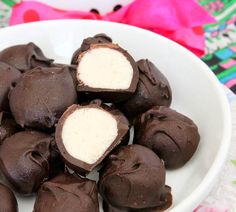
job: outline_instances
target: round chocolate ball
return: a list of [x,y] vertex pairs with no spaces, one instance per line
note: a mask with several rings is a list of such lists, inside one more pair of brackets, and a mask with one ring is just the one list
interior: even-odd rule
[[99,186],[99,191],[104,200],[103,208],[105,212],[118,211],[155,211],[164,210],[170,207],[172,201],[171,190],[169,186],[165,186],[165,169],[163,164],[159,157],[154,152],[147,148],[140,145],[131,145],[127,146],[124,146],[117,149],[107,158],[105,165],[100,171],[98,186]]
[[46,68],[38,67],[34,69],[23,74],[21,78],[16,85],[9,94],[10,106],[13,115],[17,123],[23,127],[28,127],[38,129],[48,129],[52,128],[66,109],[71,105],[77,101],[77,95],[75,85],[69,70],[68,67],[56,67]]
[[1,146],[0,151],[0,170],[5,179],[10,183],[14,190],[24,195],[29,195],[37,191],[41,184],[45,181],[59,172],[61,167],[61,161],[58,153],[54,149],[55,146],[54,139],[52,136],[39,132],[35,131],[22,131],[4,140]]
[[20,131],[21,128],[20,127],[10,115],[6,113],[0,112],[0,144],[2,144],[3,140],[17,132]]
[[1,51],[0,54],[0,61],[4,62],[16,68],[22,72],[24,72],[32,69],[38,66],[40,66],[45,67],[50,66],[53,61],[53,60],[46,57],[45,56],[42,51],[38,46],[31,42],[30,43],[22,45],[18,45],[12,46]]
[[91,44],[89,49],[79,54],[78,60],[78,64],[76,73],[77,81],[77,90],[80,94],[85,95],[88,99],[92,100],[97,98],[102,100],[107,103],[113,103],[123,101],[127,99],[134,94],[136,89],[139,78],[139,73],[138,68],[135,61],[131,55],[124,49],[117,45],[112,43],[99,43],[97,44]]
[[117,146],[126,142],[129,136],[129,123],[125,116],[118,110],[104,104],[99,100],[94,100],[88,104],[78,105],[73,105],[68,108],[61,117],[56,127],[55,135],[57,147],[67,166],[78,173],[84,175],[90,172],[101,163],[108,154]]
[[112,39],[104,34],[98,34],[93,37],[85,38],[82,43],[80,48],[73,54],[71,62],[72,64],[76,65],[77,90],[82,98],[87,100],[100,99],[107,103],[111,103],[123,101],[127,99],[135,92],[137,85],[139,76],[139,72],[135,61],[131,55],[127,51],[116,44],[112,43]]
[[34,207],[34,212],[99,212],[98,197],[96,182],[88,179],[79,177],[80,176],[75,176],[67,174],[62,174],[44,183],[43,183],[37,194],[36,201]]
[[142,59],[137,62],[138,67],[139,71],[139,81],[137,85],[137,88],[134,94],[127,100],[116,105],[127,117],[132,118],[146,111],[152,107],[156,105],[163,106],[170,106],[172,99],[172,94],[171,89],[169,83],[167,79],[158,69],[152,62],[147,59]]
[[200,138],[197,127],[193,121],[187,117],[167,107],[162,106],[160,107],[156,106],[144,113],[138,118],[136,120],[134,126],[134,143],[140,144],[145,146],[153,150],[160,158],[164,160],[166,168],[178,168],[182,166],[192,157],[196,150],[198,146]]
[[17,212],[18,210],[18,206],[17,201],[13,192],[6,186],[1,183],[0,184],[0,211],[3,212]]
[[20,71],[9,65],[5,63],[1,62],[0,63],[0,111],[9,111],[9,105],[8,94],[10,90],[11,87],[14,86],[14,85],[20,77],[21,75]]

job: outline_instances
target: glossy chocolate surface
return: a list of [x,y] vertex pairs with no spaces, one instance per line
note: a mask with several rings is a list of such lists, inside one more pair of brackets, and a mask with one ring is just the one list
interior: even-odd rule
[[9,115],[11,114],[0,112],[0,145],[2,144],[3,140],[12,135],[21,130],[20,126],[18,125],[17,124],[14,119]]
[[59,172],[62,164],[59,155],[55,150],[55,146],[54,139],[52,136],[39,132],[35,131],[22,131],[4,140],[1,146],[0,151],[0,169],[2,174],[5,178],[11,185],[16,191],[24,195],[29,195],[37,191],[41,184],[45,181],[52,177]]
[[139,71],[139,81],[135,93],[127,100],[116,105],[127,117],[132,118],[146,111],[155,105],[170,106],[172,99],[172,94],[171,89],[169,83],[167,79],[158,69],[151,61],[142,59],[137,62],[138,67]]
[[24,74],[10,93],[9,97],[10,103],[10,107],[13,115],[17,123],[23,127],[28,127],[36,129],[41,129],[43,130],[53,128],[55,124],[66,109],[71,105],[77,102],[77,95],[75,85],[74,83],[68,67],[56,67],[46,68],[38,67]]
[[39,66],[43,67],[47,67],[51,65],[53,61],[53,60],[46,57],[38,46],[31,42],[30,43],[21,45],[12,46],[1,51],[0,54],[0,61],[4,62],[16,68],[22,72],[24,72],[32,69]]
[[9,104],[8,95],[11,87],[14,86],[21,75],[20,71],[9,65],[5,63],[1,62],[0,63],[0,112],[3,111],[9,111]]
[[105,212],[126,211],[124,212],[135,211],[157,211],[166,209],[171,206],[172,201],[171,190],[169,186],[165,186],[165,169],[163,164],[159,157],[155,155],[155,153],[149,149],[140,145],[131,145],[118,148],[106,159],[104,167],[100,170],[99,181],[99,191],[105,202],[103,206]]
[[66,174],[62,174],[44,183],[38,191],[36,201],[34,207],[34,212],[99,212],[98,197],[96,182],[88,179]]
[[196,150],[198,146],[200,138],[197,127],[193,121],[187,117],[169,108],[162,106],[160,107],[156,106],[144,113],[135,121],[134,130],[134,142],[145,146],[153,150],[159,157],[163,159],[167,168],[178,168],[182,166],[192,157]]
[[16,198],[13,192],[6,186],[1,183],[0,184],[0,211],[3,212],[16,212],[18,211],[18,207]]

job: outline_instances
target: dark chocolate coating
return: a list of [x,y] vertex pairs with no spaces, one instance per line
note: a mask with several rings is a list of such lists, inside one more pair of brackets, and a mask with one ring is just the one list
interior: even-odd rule
[[196,150],[198,146],[200,138],[197,127],[193,121],[187,117],[169,108],[162,106],[160,107],[156,106],[141,115],[140,117],[136,119],[134,127],[134,143],[140,144],[145,146],[153,150],[158,156],[164,160],[166,168],[178,168],[182,166],[192,157]]
[[80,176],[75,176],[67,174],[62,174],[43,184],[39,190],[37,194],[36,202],[35,203],[33,212],[99,212],[98,197],[96,182],[88,179],[79,177]]
[[4,62],[16,68],[22,72],[24,72],[32,69],[38,66],[46,67],[50,66],[53,61],[53,60],[46,57],[38,46],[31,42],[30,43],[22,45],[18,45],[10,47],[5,49],[0,52],[0,61]]
[[17,201],[13,192],[6,186],[1,183],[0,184],[0,211],[3,212],[17,212],[18,210],[18,206]]
[[140,145],[130,145],[118,148],[106,159],[104,167],[100,171],[98,186],[100,194],[104,198],[105,204],[103,204],[104,212],[117,212],[152,211],[159,211],[167,209],[172,203],[172,197],[170,192],[171,190],[169,186],[165,186],[165,169],[163,163],[155,153],[149,149]]
[[71,75],[68,67],[56,67],[46,68],[38,67],[34,69],[23,74],[21,78],[16,85],[13,90],[9,94],[10,106],[12,113],[17,123],[23,127],[28,127],[38,129],[48,129],[52,128],[66,109],[77,101],[77,95],[75,86]]
[[92,37],[89,37],[83,40],[83,41],[80,48],[79,48],[74,52],[71,60],[71,64],[77,65],[78,63],[78,58],[81,53],[88,50],[89,49],[91,44],[108,43],[112,43],[112,39],[110,37],[103,33],[99,33],[101,34],[98,34]]
[[3,140],[19,131],[20,131],[21,128],[20,127],[10,115],[6,113],[0,112],[0,145],[2,144]]
[[[59,63],[54,63],[50,66],[52,67],[63,68],[68,68],[72,77],[75,87],[77,86],[77,80],[76,76],[77,66],[75,65],[71,65]],[[78,98],[81,99],[81,98],[82,97]],[[87,100],[82,100],[85,101]]]
[[[127,133],[129,130],[129,123],[125,116],[118,110],[116,109],[111,108],[106,105],[102,104],[103,103],[99,100],[95,100],[90,103],[91,104],[77,105],[73,105],[67,109],[60,119],[57,125],[55,134],[57,147],[60,153],[64,159],[67,166],[73,170],[81,174],[81,175],[85,175],[91,171],[102,162],[105,157],[117,146],[123,142],[123,143],[127,142],[128,137]],[[106,111],[110,113],[117,121],[118,130],[118,134],[116,138],[110,146],[105,152],[95,163],[91,164],[89,164],[76,158],[75,158],[68,153],[64,145],[62,138],[62,132],[63,126],[68,116],[78,109],[80,109],[81,108],[98,108]]]
[[15,134],[9,138],[5,139],[0,149],[0,169],[2,174],[11,185],[15,191],[25,195],[29,195],[37,191],[41,184],[45,181],[52,177],[60,171],[61,161],[58,153],[54,149],[55,141],[53,137],[49,135],[40,132],[34,131],[24,131]]
[[133,75],[129,88],[125,89],[117,89],[99,88],[95,88],[85,85],[83,81],[81,81],[78,74],[77,75],[78,84],[77,89],[78,92],[85,96],[85,98],[91,100],[96,99],[100,99],[107,103],[115,103],[123,101],[127,99],[133,95],[137,87],[137,86],[139,79],[139,71],[136,63],[131,55],[125,50],[116,44],[110,43],[100,43],[96,44],[92,44],[90,45],[88,50],[83,52],[79,55],[78,62],[78,66],[83,57],[84,53],[85,54],[92,49],[97,48],[109,48],[118,51],[124,55],[129,62],[132,67],[133,71]]
[[14,85],[20,77],[21,75],[20,71],[9,65],[5,63],[1,62],[0,63],[0,111],[9,111],[9,105],[8,94],[10,90],[11,87],[14,86]]
[[116,105],[128,118],[133,118],[138,115],[145,112],[152,107],[156,105],[163,106],[170,106],[172,99],[172,94],[171,89],[169,83],[167,79],[158,69],[151,61],[142,59],[137,62],[138,67],[139,71],[139,81],[135,93],[126,101],[120,103]]

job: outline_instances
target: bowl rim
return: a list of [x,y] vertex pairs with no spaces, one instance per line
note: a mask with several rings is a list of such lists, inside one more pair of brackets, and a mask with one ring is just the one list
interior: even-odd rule
[[221,171],[226,160],[229,149],[231,142],[232,125],[231,120],[231,115],[229,103],[225,94],[222,86],[217,78],[211,70],[201,59],[196,56],[190,51],[179,44],[163,36],[147,30],[137,27],[129,25],[124,24],[105,21],[95,20],[89,20],[67,19],[62,19],[60,20],[46,20],[44,21],[27,23],[10,26],[0,29],[0,34],[3,32],[18,30],[25,27],[27,28],[36,25],[50,25],[59,24],[61,25],[70,23],[71,24],[78,24],[78,23],[94,25],[105,25],[108,27],[116,27],[125,29],[130,30],[135,30],[144,34],[149,33],[153,37],[158,37],[161,41],[169,43],[173,48],[177,48],[182,54],[199,65],[199,71],[201,70],[214,86],[215,90],[220,101],[220,107],[222,110],[223,120],[222,139],[220,143],[220,146],[213,162],[209,169],[200,183],[193,191],[189,196],[184,199],[177,205],[170,209],[171,212],[177,212],[188,211],[192,210],[208,195]]

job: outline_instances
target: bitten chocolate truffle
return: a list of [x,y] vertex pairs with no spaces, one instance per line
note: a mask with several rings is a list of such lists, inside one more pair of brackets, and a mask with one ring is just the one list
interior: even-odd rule
[[93,99],[97,98],[101,99],[105,102],[118,102],[126,99],[132,95],[135,91],[137,86],[139,76],[139,72],[136,64],[134,60],[128,52],[117,45],[109,42],[102,42],[100,43],[92,43],[86,46],[87,50],[83,51],[78,55],[77,63],[77,78],[78,84],[77,88],[78,92],[83,94],[89,99]]
[[90,47],[90,45],[95,44],[108,43],[112,43],[112,39],[110,37],[103,33],[99,33],[101,34],[98,34],[92,37],[89,37],[83,40],[83,41],[80,48],[75,51],[72,57],[71,64],[73,64],[77,65],[78,63],[78,58],[81,53],[88,50]]
[[21,128],[20,127],[10,115],[6,113],[0,112],[0,145],[2,144],[3,140],[19,131],[20,131]]
[[73,105],[67,109],[60,119],[56,128],[56,143],[59,150],[67,165],[72,169],[82,174],[85,174],[91,171],[108,155],[111,150],[121,143],[122,138],[126,135],[129,129],[129,125],[128,121],[122,113],[103,104],[98,100],[96,100],[87,105]]
[[159,157],[154,152],[147,148],[140,145],[131,145],[118,148],[106,159],[104,167],[100,171],[98,186],[99,186],[99,191],[104,200],[103,207],[105,212],[116,212],[161,211],[166,209],[171,206],[172,202],[171,188],[169,186],[165,186],[165,169],[163,164]]
[[18,210],[18,206],[17,201],[13,192],[6,186],[1,183],[0,184],[0,211],[3,212],[17,212]]
[[36,129],[41,129],[43,130],[52,128],[66,109],[77,101],[77,95],[75,85],[69,70],[68,67],[58,67],[46,68],[38,67],[34,69],[23,74],[21,78],[16,85],[9,94],[10,106],[13,115],[17,123],[23,127],[28,127]]
[[37,194],[36,201],[34,207],[34,212],[99,212],[98,197],[96,182],[88,179],[77,176],[63,174],[56,177],[51,180],[44,183],[39,190]]
[[11,87],[14,86],[14,85],[20,77],[21,75],[20,71],[11,66],[7,65],[6,63],[0,62],[0,111],[9,111],[9,105],[8,94],[10,90]]
[[5,139],[0,149],[0,169],[2,174],[6,179],[12,186],[14,190],[24,195],[29,195],[37,191],[41,184],[42,183],[52,177],[60,171],[61,161],[58,153],[54,150],[55,146],[54,139],[52,136],[42,133],[34,131],[24,131],[15,134],[9,138]]
[[172,94],[171,89],[169,83],[167,79],[158,69],[152,62],[146,59],[142,59],[137,62],[138,68],[140,72],[139,77],[139,81],[135,93],[126,101],[120,103],[116,105],[127,117],[132,118],[146,111],[152,107],[156,105],[163,106],[170,106],[172,99]]
[[187,117],[169,108],[162,106],[160,107],[156,106],[144,113],[135,121],[134,130],[134,142],[145,146],[153,150],[160,158],[164,160],[166,168],[178,168],[182,166],[192,157],[196,150],[198,146],[200,138],[197,127],[193,121]]
[[38,46],[31,42],[27,44],[12,46],[1,51],[0,54],[0,61],[4,62],[16,68],[22,72],[24,72],[32,69],[38,66],[47,67],[51,65],[53,61],[53,60],[46,57],[45,56],[42,51]]

